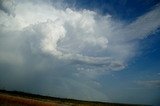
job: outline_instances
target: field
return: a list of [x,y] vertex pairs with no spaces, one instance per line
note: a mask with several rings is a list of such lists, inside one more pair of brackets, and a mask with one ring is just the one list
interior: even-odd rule
[[0,106],[145,106],[143,105],[124,104],[112,103],[99,102],[85,101],[69,99],[59,98],[44,96],[32,94],[21,92],[14,91],[10,91],[0,90]]

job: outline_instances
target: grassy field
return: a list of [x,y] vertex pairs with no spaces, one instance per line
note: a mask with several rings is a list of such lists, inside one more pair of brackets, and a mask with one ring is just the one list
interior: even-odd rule
[[10,91],[0,90],[0,106],[145,106],[143,105],[126,104],[111,103],[99,102],[85,101],[70,99],[58,98],[46,96],[44,96],[32,94],[21,92],[14,91]]

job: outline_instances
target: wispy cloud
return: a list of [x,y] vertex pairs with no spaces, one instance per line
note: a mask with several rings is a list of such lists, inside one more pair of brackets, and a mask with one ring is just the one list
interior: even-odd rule
[[160,18],[159,20],[160,15],[159,10],[160,12],[160,4],[156,5],[154,9],[151,11],[139,17],[134,21],[130,24],[126,26],[124,30],[126,38],[127,36],[131,39],[142,39],[146,37],[152,33],[154,33],[156,29],[160,27]]
[[144,80],[140,81],[136,81],[137,84],[143,86],[143,87],[152,88],[160,88],[160,80]]

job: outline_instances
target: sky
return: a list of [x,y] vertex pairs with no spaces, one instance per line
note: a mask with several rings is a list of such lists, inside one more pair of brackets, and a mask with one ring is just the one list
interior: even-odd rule
[[160,24],[160,4],[159,0],[1,0],[0,3],[0,89],[21,91],[26,92],[56,97],[77,99],[80,100],[96,101],[122,103],[160,105]]

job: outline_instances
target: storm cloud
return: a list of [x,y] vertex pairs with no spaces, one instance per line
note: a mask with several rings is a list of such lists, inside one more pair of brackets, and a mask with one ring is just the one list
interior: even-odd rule
[[41,94],[53,96],[89,100],[95,100],[106,101],[110,98],[101,90],[102,85],[96,80],[97,77],[115,71],[122,71],[127,67],[127,63],[135,56],[138,49],[137,42],[133,41],[143,39],[156,31],[160,24],[160,6],[158,5],[154,7],[151,11],[139,17],[134,21],[130,23],[121,22],[121,21],[114,20],[110,14],[102,15],[93,11],[84,9],[82,10],[78,10],[68,7],[62,8],[65,3],[62,1],[58,2],[60,6],[56,8],[53,1],[52,3],[43,1],[38,2],[28,1],[8,1],[2,0],[0,3],[0,87],[15,90],[19,90]]

